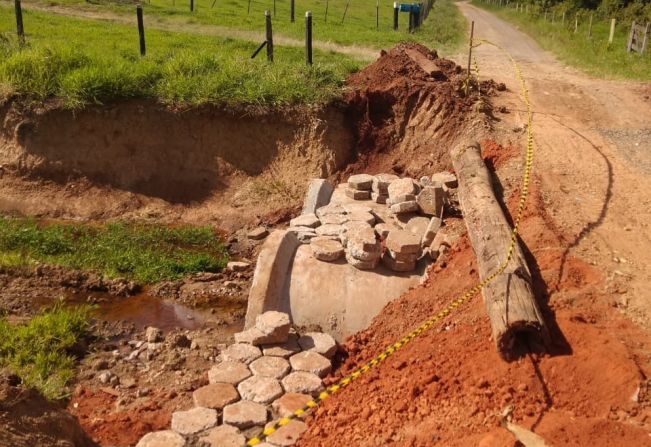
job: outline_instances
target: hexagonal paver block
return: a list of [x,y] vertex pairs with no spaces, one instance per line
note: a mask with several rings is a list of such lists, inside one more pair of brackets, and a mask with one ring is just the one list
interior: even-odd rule
[[304,422],[297,420],[292,420],[286,425],[280,428],[269,436],[266,438],[272,445],[285,447],[286,446],[291,446],[295,444],[303,433],[307,430],[307,426]]
[[445,197],[445,193],[442,186],[425,186],[419,194],[416,200],[420,209],[424,214],[436,216],[440,216],[443,209]]
[[[290,415],[296,410],[304,408],[307,403],[312,400],[312,396],[300,393],[287,393],[272,403],[272,408],[275,414],[279,417],[284,417]],[[306,417],[307,413],[300,417]]]
[[287,358],[301,350],[298,341],[298,336],[295,334],[290,334],[287,341],[284,343],[267,345],[262,347],[263,349],[263,354],[266,356],[273,356]]
[[395,214],[401,214],[414,212],[418,210],[418,203],[414,200],[406,201],[393,204],[390,207],[391,212]]
[[202,407],[198,407],[185,411],[179,411],[172,413],[171,429],[183,435],[190,435],[207,429],[213,427],[217,424],[218,415],[216,410]]
[[382,173],[375,176],[372,187],[372,190],[377,193],[381,193],[384,195],[388,195],[388,187],[392,181],[399,179],[399,177],[393,174]]
[[289,362],[283,358],[274,356],[263,356],[250,364],[249,367],[253,374],[257,376],[267,377],[279,380],[288,374],[291,369]]
[[240,397],[236,389],[232,384],[224,383],[217,383],[215,384],[210,384],[197,389],[193,393],[193,399],[195,406],[200,407],[219,409],[221,409],[226,405],[238,401]]
[[340,237],[340,235],[346,231],[345,227],[342,225],[330,224],[326,224],[321,226],[316,229],[316,234],[319,236],[327,236]]
[[210,447],[241,447],[245,444],[246,440],[245,436],[241,434],[237,427],[229,425],[222,425],[209,430],[200,437],[200,441],[204,442]]
[[264,425],[267,421],[267,409],[265,405],[247,400],[245,400],[225,406],[223,412],[223,422],[226,424],[232,425],[241,429],[244,429],[258,425]]
[[235,343],[227,348],[221,353],[222,359],[224,362],[228,361],[241,362],[245,364],[249,364],[254,360],[262,356],[262,353],[260,349],[249,344],[243,343]]
[[342,225],[348,221],[349,220],[346,215],[342,214],[330,214],[322,217],[320,221],[322,225]]
[[293,370],[296,371],[305,371],[313,373],[322,378],[326,376],[331,370],[331,363],[327,358],[316,352],[312,351],[306,351],[294,355],[289,360]]
[[171,430],[163,430],[165,431],[160,431],[149,433],[142,437],[135,447],[181,447],[185,446],[185,439],[177,433]]
[[272,343],[282,343],[287,341],[291,325],[290,322],[289,315],[286,313],[275,311],[268,311],[256,316],[255,328],[261,331],[265,337],[263,343],[267,344]]
[[347,183],[349,187],[358,190],[371,190],[372,185],[374,180],[374,176],[367,174],[358,174],[350,176]]
[[357,211],[347,215],[348,221],[355,222],[364,222],[370,225],[374,225],[376,220],[375,216],[369,212],[361,212]]
[[334,262],[341,258],[344,254],[344,247],[339,241],[326,239],[320,239],[316,240],[311,240],[310,247],[314,257],[319,260],[327,262]]
[[303,351],[314,351],[328,358],[332,358],[336,352],[337,348],[337,344],[333,337],[327,333],[313,332],[305,334],[298,339],[299,345]]
[[209,383],[213,384],[216,383],[226,383],[234,385],[238,384],[252,375],[251,371],[249,369],[244,363],[235,361],[224,361],[212,367],[208,373]]
[[238,385],[238,390],[242,399],[248,400],[259,403],[269,403],[282,395],[283,390],[278,380],[272,378],[259,376],[254,375]]
[[282,384],[286,392],[291,393],[297,393],[308,394],[314,396],[323,390],[323,384],[321,379],[315,374],[303,371],[297,371],[289,374],[289,375],[282,379]]

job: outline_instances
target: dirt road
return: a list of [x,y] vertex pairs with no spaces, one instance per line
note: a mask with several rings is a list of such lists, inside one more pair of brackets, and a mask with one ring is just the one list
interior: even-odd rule
[[[541,187],[548,212],[565,234],[573,235],[564,246],[564,257],[570,254],[584,259],[597,267],[607,279],[608,292],[617,297],[614,303],[647,329],[651,328],[651,293],[648,288],[651,271],[651,210],[651,84],[594,79],[562,64],[530,38],[510,24],[468,3],[460,3],[459,7],[468,20],[475,22],[475,37],[493,42],[508,51],[520,64],[529,87],[534,112],[534,128],[536,148],[535,170],[542,183]],[[509,93],[499,97],[496,107],[505,106],[511,113],[497,115],[502,119],[495,127],[507,133],[527,122],[509,58],[497,48],[483,44],[475,52],[481,78],[491,77],[506,83]],[[524,142],[524,134],[514,135],[515,141]],[[467,55],[460,56],[456,58],[461,63]]]

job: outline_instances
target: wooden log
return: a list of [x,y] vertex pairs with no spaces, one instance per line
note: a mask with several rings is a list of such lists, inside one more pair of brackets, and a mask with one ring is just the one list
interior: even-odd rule
[[[470,240],[477,258],[479,273],[482,280],[498,269],[506,257],[511,240],[512,231],[494,194],[490,174],[482,158],[479,143],[461,145],[452,150],[453,165],[457,173],[459,185],[458,194]],[[513,256],[502,273],[483,288],[482,293],[492,329],[492,335],[500,355],[509,361],[516,355],[513,349],[517,341],[528,341],[543,347],[548,346],[549,335],[533,293],[531,275],[520,245],[516,243]]]

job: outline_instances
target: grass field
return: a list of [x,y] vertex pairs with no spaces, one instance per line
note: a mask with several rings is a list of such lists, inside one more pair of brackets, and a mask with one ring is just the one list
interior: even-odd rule
[[62,399],[68,394],[67,386],[75,374],[75,359],[73,352],[80,343],[90,336],[89,320],[91,308],[82,306],[74,308],[65,308],[57,306],[35,317],[26,324],[11,324],[0,317],[0,367],[8,370],[19,376],[26,388],[35,388],[42,392],[44,396],[50,399]]
[[151,283],[159,281],[177,279],[194,272],[217,271],[226,266],[227,254],[219,238],[210,227],[185,227],[171,228],[160,226],[139,224],[114,223],[103,226],[93,226],[85,224],[39,224],[30,219],[16,219],[0,217],[0,266],[13,266],[28,265],[38,262],[54,265],[60,265],[72,268],[98,271],[109,277],[125,277],[144,283]]
[[[313,17],[313,31],[315,40],[334,42],[338,44],[364,46],[378,49],[391,46],[401,41],[416,41],[449,50],[458,43],[464,22],[451,0],[436,0],[431,13],[421,30],[413,34],[408,33],[408,14],[401,13],[399,19],[399,32],[393,31],[393,0],[379,0],[379,22],[376,17],[376,0],[295,0],[295,23],[290,22],[290,0],[194,0],[194,11],[190,12],[190,0],[154,0],[142,2],[146,18],[155,18],[187,28],[194,24],[208,25],[240,30],[259,31],[261,38],[264,32],[264,13],[266,9],[272,13],[274,33],[302,40],[304,36],[305,12],[311,10]],[[134,3],[115,1],[56,0],[52,1],[32,0],[43,4],[69,7],[96,13],[107,11],[135,17]],[[326,2],[328,15],[326,21]]]
[[[133,5],[102,4],[98,5],[70,0],[66,5],[83,10],[93,8],[133,15],[134,26],[107,20],[76,18],[26,8],[23,13],[27,40],[26,47],[20,48],[15,33],[15,19],[12,4],[3,1],[0,6],[0,94],[17,93],[41,101],[49,97],[60,97],[66,106],[73,108],[93,103],[132,98],[150,98],[173,104],[234,103],[273,105],[326,102],[339,96],[346,76],[366,63],[352,56],[334,51],[314,51],[314,66],[305,66],[303,47],[275,45],[275,62],[268,65],[263,54],[253,60],[249,57],[260,42],[241,35],[242,30],[262,30],[263,21],[253,19],[263,5],[253,1],[251,15],[240,21],[235,13],[219,15],[209,8],[208,0],[197,0],[198,11],[194,15],[161,3],[147,4],[145,21],[155,15],[162,21],[177,21],[176,16],[183,16],[173,28],[180,31],[161,30],[149,25],[146,32],[147,56],[140,58]],[[363,14],[368,12],[368,5],[362,2],[351,5],[346,23],[319,24],[319,15],[315,16],[315,39],[328,38],[347,44],[353,43],[378,47],[392,44],[401,40],[424,40],[438,47],[452,48],[459,43],[466,24],[450,0],[440,0],[424,26],[414,35],[390,30],[387,25],[378,31],[361,24]],[[205,26],[192,25],[196,22],[208,24],[218,17],[224,19],[220,26],[231,27],[233,37],[208,35]],[[276,31],[299,37],[304,23],[301,18],[294,24],[278,21]],[[229,3],[219,1],[220,8],[246,8],[244,0],[233,0]],[[330,6],[334,17],[338,3],[333,1]],[[298,15],[306,4],[299,2]],[[283,8],[285,3],[279,1],[277,8]]]
[[644,55],[626,52],[629,28],[622,25],[617,26],[612,46],[608,47],[609,21],[595,18],[592,29],[592,37],[588,38],[588,31],[589,17],[585,15],[580,17],[578,31],[574,34],[574,16],[566,21],[564,25],[560,23],[560,13],[556,17],[555,23],[551,24],[551,13],[548,14],[548,20],[544,20],[544,15],[536,16],[497,6],[484,3],[477,0],[473,0],[473,4],[496,13],[500,17],[518,25],[520,29],[535,39],[541,46],[557,55],[564,63],[581,69],[592,75],[608,78],[618,78],[644,80],[651,80],[651,52],[649,48]]

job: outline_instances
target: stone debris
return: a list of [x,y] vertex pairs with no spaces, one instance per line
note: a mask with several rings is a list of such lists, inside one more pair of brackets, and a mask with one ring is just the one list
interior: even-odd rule
[[413,200],[412,201],[408,201],[396,203],[391,205],[390,208],[391,212],[395,214],[401,214],[414,212],[418,210],[418,206],[417,201]]
[[199,438],[202,443],[207,444],[208,447],[242,447],[246,441],[245,435],[241,434],[237,427],[229,425],[221,425],[207,431]]
[[374,231],[371,227],[357,229],[352,231],[348,234],[346,248],[346,258],[350,264],[359,269],[372,269],[376,267],[381,255],[381,244],[377,239]]
[[248,262],[238,261],[232,261],[227,263],[226,270],[234,272],[241,272],[246,270],[252,265]]
[[371,191],[364,191],[348,188],[345,189],[345,194],[349,197],[355,200],[369,200],[371,197]]
[[301,371],[296,371],[289,374],[289,375],[282,379],[282,385],[286,392],[291,393],[295,393],[308,394],[315,397],[319,392],[323,390],[323,384],[321,378],[313,373]]
[[441,216],[443,211],[444,203],[446,194],[442,186],[435,185],[437,186],[425,186],[418,195],[416,200],[420,210],[424,214],[432,216]]
[[398,272],[407,272],[415,270],[416,266],[417,258],[413,257],[413,258],[402,261],[396,259],[392,256],[390,252],[386,252],[382,257],[382,262],[384,266],[393,271]]
[[444,185],[448,188],[452,188],[453,189],[458,187],[458,182],[457,178],[454,174],[447,171],[443,171],[432,175],[431,179],[434,184],[439,184]]
[[421,248],[420,239],[417,235],[405,230],[400,230],[396,231],[391,231],[388,236],[385,242],[385,246],[394,253],[407,254],[419,253]]
[[224,383],[216,383],[214,384],[210,384],[197,389],[193,393],[193,401],[195,406],[208,408],[219,409],[221,410],[224,406],[237,401],[240,399],[238,392],[232,384]]
[[147,327],[145,331],[145,339],[147,343],[155,343],[160,342],[164,340],[164,336],[162,331],[158,328],[154,327]]
[[213,384],[222,383],[236,385],[251,376],[252,374],[248,367],[244,363],[237,361],[224,361],[214,366],[209,370],[208,375],[209,383]]
[[315,213],[317,209],[329,203],[334,189],[332,185],[327,180],[321,179],[312,179],[309,184],[303,207],[302,214],[307,215]]
[[422,239],[425,234],[430,223],[430,219],[426,217],[420,216],[414,216],[406,223],[405,230],[410,232]]
[[342,225],[348,221],[349,220],[347,216],[348,215],[340,214],[330,214],[323,216],[320,221],[322,225],[327,225],[331,224],[336,225]]
[[372,208],[361,203],[357,202],[353,202],[351,203],[346,203],[342,205],[342,207],[347,214],[351,214],[359,212],[366,213],[371,213],[373,212]]
[[401,178],[392,181],[387,188],[387,192],[390,198],[393,199],[400,196],[409,195],[416,195],[418,192],[418,185],[413,179],[409,178]]
[[264,425],[268,419],[268,414],[267,407],[262,404],[245,400],[243,400],[236,403],[224,407],[223,414],[223,423],[231,425],[241,429]]
[[371,200],[379,204],[386,204],[389,198],[389,196],[387,195],[374,192],[372,192],[371,195]]
[[290,372],[291,368],[289,362],[283,358],[266,355],[252,362],[249,366],[252,373],[256,376],[267,377],[279,380],[286,376]]
[[317,217],[315,213],[310,213],[308,214],[303,214],[295,218],[290,220],[290,227],[306,227],[315,228],[321,225],[319,218]]
[[322,219],[324,216],[334,214],[345,214],[344,208],[339,205],[334,204],[330,204],[321,207],[316,210],[316,214],[319,219]]
[[165,430],[163,431],[151,432],[142,437],[135,447],[184,447],[186,443],[185,439],[179,434],[171,430]]
[[294,444],[298,441],[300,437],[307,429],[307,425],[302,421],[293,419],[287,425],[283,426],[266,438],[270,445],[282,447],[295,445]]
[[313,240],[310,244],[314,257],[322,261],[331,262],[337,261],[339,259],[344,255],[344,248],[340,241],[328,239],[321,239],[317,240]]
[[234,334],[234,338],[237,343],[243,343],[256,345],[260,345],[265,343],[265,333],[254,327],[247,330]]
[[392,174],[388,174],[382,173],[384,174],[379,174],[375,176],[373,181],[372,188],[373,192],[379,195],[389,196],[388,188],[391,183],[392,182],[400,178],[396,175]]
[[303,351],[314,351],[330,359],[333,357],[337,350],[337,344],[333,337],[327,333],[311,332],[303,335],[298,339],[298,343]]
[[298,342],[299,338],[296,334],[290,334],[287,341],[283,343],[262,346],[264,356],[273,356],[278,357],[287,358],[291,357],[294,353],[300,352],[301,348]]
[[[272,403],[272,409],[277,417],[284,417],[294,413],[294,411],[298,409],[302,409],[308,402],[312,400],[312,396],[300,393],[292,393],[288,392]],[[308,415],[304,414],[302,418]]]
[[182,435],[190,435],[213,427],[217,424],[218,418],[218,414],[216,410],[202,407],[196,407],[192,409],[184,411],[177,411],[172,414],[171,425],[172,430]]
[[293,355],[289,360],[291,366],[294,371],[304,371],[313,373],[322,378],[326,376],[331,370],[331,362],[325,357],[313,351],[306,351]]
[[316,229],[316,234],[319,236],[330,236],[338,238],[346,231],[345,227],[343,225],[327,224],[321,226]]
[[265,404],[270,403],[279,397],[283,394],[283,390],[278,380],[269,377],[265,377],[257,375],[253,375],[253,376],[245,380],[238,385],[238,391],[242,399]]
[[438,217],[432,217],[429,222],[421,242],[421,245],[423,248],[431,246],[434,240],[437,233],[441,227],[443,221]]
[[268,311],[256,316],[255,328],[261,331],[265,336],[264,344],[277,343],[282,343],[287,341],[291,327],[289,315],[283,312],[272,311]]
[[377,224],[374,228],[375,232],[377,233],[381,240],[385,240],[391,231],[400,230],[401,228],[396,225],[392,223],[379,223],[381,224]]
[[358,175],[353,175],[349,177],[348,182],[348,187],[351,189],[363,191],[370,191],[372,187],[375,177],[371,175],[367,174],[356,174]]
[[355,211],[347,215],[347,222],[364,222],[370,225],[374,225],[376,221],[376,217],[369,212],[359,211]]
[[247,364],[251,363],[254,360],[262,356],[262,353],[259,348],[247,343],[237,343],[230,346],[223,351],[221,355],[223,361],[241,362]]
[[416,195],[412,194],[403,194],[392,197],[391,196],[387,202],[389,206],[400,203],[404,202],[408,202],[415,201],[416,199]]
[[268,230],[266,228],[262,227],[257,227],[247,233],[247,237],[252,240],[260,240],[266,238],[269,234]]

